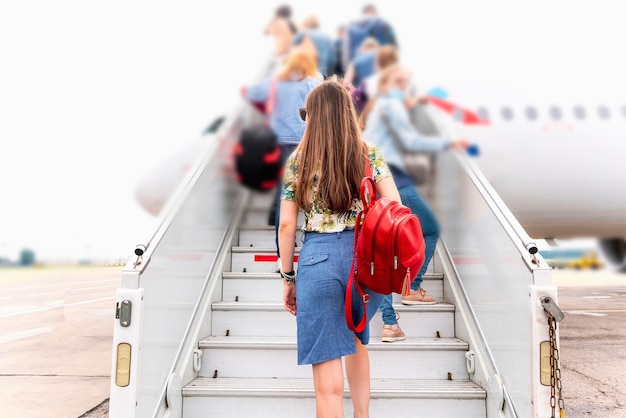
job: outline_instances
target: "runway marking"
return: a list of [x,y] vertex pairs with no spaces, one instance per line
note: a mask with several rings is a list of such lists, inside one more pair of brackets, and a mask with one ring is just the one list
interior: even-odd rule
[[83,301],[66,304],[57,303],[51,304],[48,306],[31,309],[23,309],[19,311],[2,314],[0,314],[0,318],[12,317],[15,316],[40,312],[51,310],[63,307],[68,307],[80,305],[85,304],[94,303],[109,300],[115,300],[115,295],[110,297],[105,297],[96,299],[92,299]]
[[578,310],[564,311],[565,313],[578,315],[597,316],[601,317],[606,316],[610,313],[626,313],[626,309],[594,309],[592,310]]
[[115,279],[108,279],[96,280],[92,281],[86,280],[74,282],[64,282],[55,284],[36,286],[32,286],[16,287],[8,288],[5,290],[19,291],[23,291],[37,289],[42,289],[55,287],[72,285],[77,284],[86,284],[103,283],[101,282],[107,283],[116,282],[121,284],[121,278],[117,278]]
[[23,299],[36,297],[40,296],[63,295],[69,292],[74,293],[78,293],[82,291],[91,290],[96,290],[109,288],[116,287],[120,287],[117,285],[108,285],[106,286],[93,287],[85,288],[76,288],[66,289],[62,291],[58,291],[42,293],[34,293],[26,295],[19,295],[0,298],[0,301],[8,301],[16,299]]
[[84,304],[102,301],[115,299],[115,296],[111,296],[113,297],[105,297],[97,299],[94,299],[66,304],[63,305],[64,307],[81,305]]
[[4,335],[0,335],[0,344],[2,344],[22,339],[27,338],[38,335],[51,332],[53,328],[42,327],[31,329],[17,332],[10,334]]
[[592,312],[621,313],[625,313],[626,309],[575,309],[577,310],[564,311],[567,312],[571,313],[582,312]]

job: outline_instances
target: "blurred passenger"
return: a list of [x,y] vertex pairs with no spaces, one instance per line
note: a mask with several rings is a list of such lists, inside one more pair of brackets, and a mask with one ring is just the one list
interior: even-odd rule
[[381,72],[388,67],[395,64],[398,64],[400,60],[398,51],[396,47],[392,45],[383,45],[378,49],[375,61],[375,68],[373,73],[362,81],[361,85],[365,90],[368,97],[375,97],[378,92],[378,78]]
[[343,47],[343,43],[346,31],[345,25],[340,25],[337,29],[337,33],[336,37],[334,41],[334,47],[336,55],[335,63],[336,63],[335,67],[334,74],[343,79],[345,73],[345,69],[342,64],[342,58],[341,58]]
[[399,62],[399,55],[397,49],[392,45],[384,45],[378,48],[374,65],[374,73],[362,80],[360,84],[351,93],[354,100],[359,115],[362,113],[370,97],[374,97],[377,95],[378,85],[378,76],[380,72],[389,66]]
[[357,54],[352,62],[348,66],[343,81],[344,86],[353,89],[357,87],[361,82],[361,81],[374,73],[375,69],[375,61],[379,45],[378,41],[372,37],[367,37],[362,43]]
[[289,52],[291,48],[295,34],[297,33],[297,28],[292,19],[292,8],[288,5],[281,5],[276,9],[273,17],[267,24],[264,30],[265,35],[273,36],[275,39],[275,44],[274,53],[277,58],[284,58]]
[[[301,143],[286,163],[282,196],[279,236],[284,255],[281,259],[281,275],[283,279],[283,304],[286,310],[296,316],[298,365],[312,364],[317,417],[344,417],[344,371],[342,359],[345,355],[345,369],[355,417],[369,417],[370,389],[370,366],[367,346],[369,342],[369,321],[362,333],[355,333],[348,328],[344,309],[346,288],[354,252],[354,229],[357,213],[361,205],[359,195],[360,184],[369,163],[379,194],[399,202],[400,198],[388,168],[378,148],[364,141],[349,92],[338,82],[331,79],[323,82],[309,93],[301,116],[306,120],[306,129]],[[294,269],[293,254],[299,210],[305,213],[304,233],[297,274]],[[374,316],[383,296],[368,290],[370,296],[367,312],[368,321]],[[363,307],[358,296],[353,307],[354,316],[363,316]],[[294,415],[311,415],[300,413]]]
[[[305,124],[299,115],[299,109],[304,107],[305,98],[310,91],[320,83],[319,74],[315,60],[313,55],[303,49],[296,49],[289,54],[285,63],[274,79],[264,80],[257,84],[244,87],[244,97],[251,102],[267,102],[271,95],[271,89],[275,88],[274,102],[269,106],[272,110],[269,119],[269,124],[276,133],[282,152],[282,158],[283,164],[299,143],[304,132]],[[280,196],[282,181],[278,185],[276,192],[275,202],[270,213],[268,224],[276,226],[276,238],[277,254],[280,258],[280,252],[278,246],[278,223],[280,212]]]
[[336,63],[336,55],[335,46],[331,37],[320,29],[318,19],[314,16],[310,16],[303,22],[301,30],[294,36],[294,45],[298,45],[311,51],[316,57],[319,70],[324,78],[329,77],[334,74]]
[[[418,99],[407,96],[407,90],[410,84],[410,73],[398,64],[393,64],[382,71],[379,76],[378,94],[369,100],[368,104],[360,117],[360,125],[364,130],[363,134],[365,139],[377,145],[381,150],[386,159],[399,191],[403,204],[419,217],[426,246],[424,265],[412,283],[410,295],[403,296],[402,303],[406,305],[431,304],[437,303],[435,299],[429,296],[421,286],[424,274],[433,256],[440,233],[439,223],[423,197],[418,193],[414,179],[407,174],[402,157],[403,150],[398,149],[392,135],[404,144],[404,149],[417,152],[434,153],[445,150],[450,147],[457,149],[466,149],[468,145],[464,140],[452,140],[440,137],[424,136],[412,125],[408,107],[416,104]],[[382,342],[392,342],[405,339],[405,335],[397,323],[398,318],[392,304],[392,295],[386,295],[380,307],[384,324],[382,336]]]
[[369,37],[376,39],[379,45],[385,45],[390,44],[398,47],[397,37],[395,31],[390,23],[379,16],[378,9],[373,4],[369,4],[363,7],[361,17],[349,23],[346,28],[342,51],[342,65],[346,69],[356,56],[362,42]]

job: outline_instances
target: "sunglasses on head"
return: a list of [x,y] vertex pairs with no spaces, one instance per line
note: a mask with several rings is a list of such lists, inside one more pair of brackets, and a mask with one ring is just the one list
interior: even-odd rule
[[302,120],[305,121],[306,121],[307,112],[306,108],[300,108],[299,110],[299,114]]

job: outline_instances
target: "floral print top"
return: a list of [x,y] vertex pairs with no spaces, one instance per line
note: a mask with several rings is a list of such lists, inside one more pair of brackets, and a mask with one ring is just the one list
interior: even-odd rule
[[[321,201],[318,200],[318,196],[316,192],[316,186],[314,183],[312,191],[314,198],[310,210],[304,212],[305,221],[301,231],[309,232],[330,233],[353,229],[355,224],[358,211],[362,209],[362,203],[360,197],[355,197],[350,208],[344,212],[334,213],[329,209],[325,208]],[[299,157],[297,148],[291,155],[286,162],[281,199],[296,202],[296,182],[298,173]],[[372,171],[372,175],[376,183],[387,177],[392,176],[380,150],[377,146],[368,143],[369,155],[370,163]]]

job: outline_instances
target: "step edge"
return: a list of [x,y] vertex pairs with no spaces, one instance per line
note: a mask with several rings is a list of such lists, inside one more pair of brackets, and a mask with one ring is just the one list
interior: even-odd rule
[[[252,397],[261,395],[265,397],[315,397],[312,379],[297,379],[283,378],[261,379],[235,378],[198,378],[182,388],[182,397],[208,397],[231,396],[241,397],[245,394]],[[418,382],[426,386],[436,386],[435,388],[417,387],[419,386],[410,387],[409,383],[419,381],[410,380],[371,379],[371,399],[385,398],[454,399],[469,400],[473,399],[486,400],[486,391],[479,386],[469,380],[450,381],[442,380],[429,380],[425,379]],[[344,394],[344,398],[350,398],[349,388],[346,383]],[[219,380],[228,382],[229,387],[219,386]],[[394,383],[396,387],[384,387],[384,383]],[[233,383],[239,385],[234,388]]]

